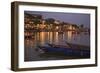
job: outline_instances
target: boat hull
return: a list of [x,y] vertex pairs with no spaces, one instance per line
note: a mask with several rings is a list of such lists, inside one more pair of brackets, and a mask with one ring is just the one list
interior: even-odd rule
[[80,50],[68,48],[60,48],[56,47],[58,48],[54,47],[43,46],[39,48],[46,52],[52,53],[56,53],[59,54],[57,53],[62,54],[67,56],[71,56],[82,57],[88,57],[89,59],[90,55],[90,50]]

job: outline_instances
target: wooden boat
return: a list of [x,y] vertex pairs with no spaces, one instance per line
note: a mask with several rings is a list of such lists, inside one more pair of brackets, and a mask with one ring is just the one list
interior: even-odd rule
[[90,50],[90,47],[88,46],[81,45],[68,43],[65,45],[60,45],[52,44],[46,43],[50,46],[56,48],[69,48],[79,50]]
[[47,52],[51,53],[55,53],[59,54],[57,53],[62,54],[67,56],[71,56],[82,57],[89,58],[90,56],[90,50],[77,49],[67,48],[56,47],[46,46],[38,46],[38,47],[47,53]]
[[61,48],[72,48],[68,45],[59,45],[47,43],[47,45],[53,47],[58,48],[56,47]]
[[76,44],[66,42],[66,44],[70,47],[75,49],[79,49],[90,50],[90,47],[88,46]]

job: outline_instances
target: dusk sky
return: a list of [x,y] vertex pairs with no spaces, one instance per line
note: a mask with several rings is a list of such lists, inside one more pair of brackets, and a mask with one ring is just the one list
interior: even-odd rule
[[43,17],[43,19],[51,18],[55,18],[53,19],[58,20],[62,22],[62,21],[70,23],[79,25],[80,24],[84,24],[85,27],[90,27],[90,14],[76,13],[69,13],[55,12],[46,12],[32,11],[25,11],[26,13],[33,14],[41,14]]

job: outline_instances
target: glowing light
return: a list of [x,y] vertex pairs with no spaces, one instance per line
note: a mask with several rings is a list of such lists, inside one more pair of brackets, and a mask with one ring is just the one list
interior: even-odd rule
[[60,27],[56,26],[56,30],[57,29]]
[[72,31],[68,31],[68,40],[70,41],[72,38]]
[[69,29],[72,29],[72,26],[70,24]]

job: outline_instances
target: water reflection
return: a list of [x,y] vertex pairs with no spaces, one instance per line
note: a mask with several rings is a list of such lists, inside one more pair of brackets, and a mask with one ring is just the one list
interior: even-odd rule
[[63,45],[66,45],[65,41],[66,43],[66,41],[72,43],[80,44],[89,46],[90,42],[89,36],[90,38],[89,34],[87,35],[83,33],[78,34],[71,31],[67,31],[69,32],[65,32],[62,34],[57,33],[59,32],[39,32],[35,33],[34,38],[34,39],[29,40],[31,41],[27,40],[26,42],[30,42],[29,46],[31,44],[33,45],[31,46],[37,47],[35,46],[42,45],[46,45],[47,43],[51,43]]
[[[52,56],[54,57],[46,57],[42,55],[41,56],[39,51],[37,51],[37,47],[38,48],[37,46],[42,46],[47,45],[47,43],[52,43],[60,45],[66,45],[65,41],[66,43],[66,41],[72,43],[85,45],[89,46],[90,44],[90,35],[88,34],[81,33],[77,33],[71,31],[65,32],[64,32],[61,34],[57,32],[37,32],[33,33],[33,32],[31,33],[35,35],[31,36],[35,38],[27,38],[29,39],[25,38],[24,44],[25,44],[24,48],[25,46],[25,51],[24,56],[25,54],[24,60],[27,61],[32,61],[39,60],[37,61],[42,60],[49,60],[54,59],[52,60],[57,59],[55,60],[59,59],[59,58]],[[64,56],[63,60],[65,58]],[[65,57],[68,58],[70,57]]]
[[69,42],[71,40],[72,36],[72,32],[67,32],[68,40]]

